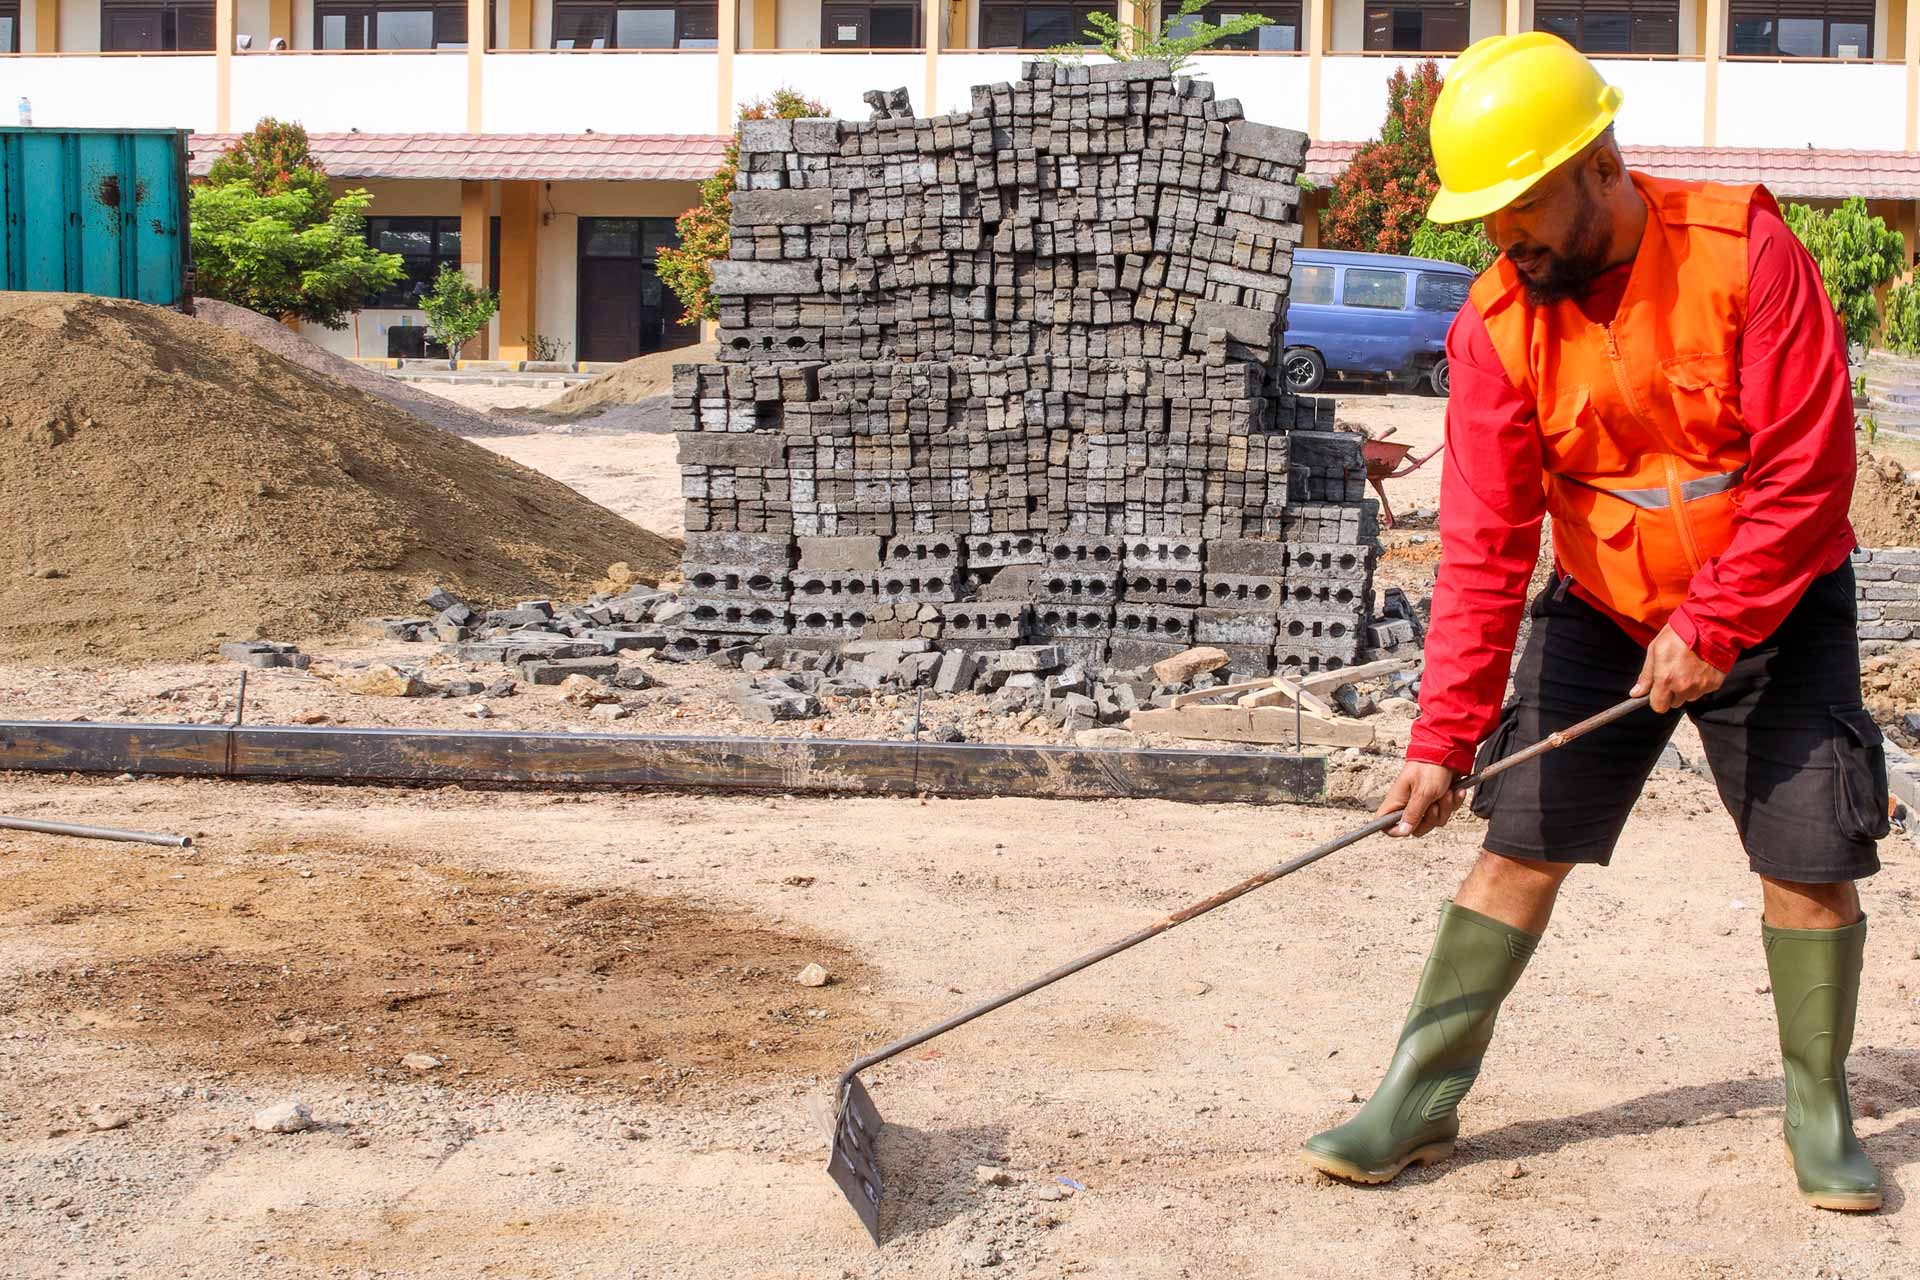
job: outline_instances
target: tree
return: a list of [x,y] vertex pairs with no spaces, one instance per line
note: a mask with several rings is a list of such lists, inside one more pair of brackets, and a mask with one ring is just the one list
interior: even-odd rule
[[1333,187],[1321,224],[1321,240],[1326,247],[1392,253],[1406,253],[1414,234],[1426,220],[1426,211],[1439,185],[1428,134],[1432,112],[1443,83],[1435,63],[1431,60],[1421,62],[1410,77],[1404,69],[1396,69],[1388,83],[1388,107],[1379,138],[1362,145]]
[[296,319],[338,329],[367,296],[400,280],[405,273],[401,256],[377,252],[365,241],[365,211],[372,199],[363,189],[334,195],[323,169],[312,159],[303,127],[265,118],[213,163],[206,181],[195,184],[190,197],[190,235],[195,267],[195,292],[285,320]]
[[[1234,14],[1223,24],[1210,24],[1200,15],[1210,0],[1184,0],[1171,19],[1161,20],[1158,4],[1136,6],[1136,12],[1148,13],[1149,23],[1122,24],[1112,13],[1097,11],[1089,14],[1086,35],[1101,54],[1115,61],[1165,59],[1173,73],[1183,72],[1193,55],[1223,40],[1270,24],[1271,19],[1259,14]],[[1061,46],[1049,51],[1052,56],[1069,58],[1078,57],[1085,51],[1075,46]]]
[[1408,252],[1415,256],[1457,263],[1478,272],[1486,270],[1498,255],[1498,250],[1487,237],[1481,224],[1474,222],[1450,225],[1437,224],[1423,219],[1411,237]]
[[1852,196],[1835,209],[1823,212],[1802,204],[1789,204],[1782,210],[1784,220],[1814,258],[1850,344],[1865,344],[1871,340],[1882,324],[1875,291],[1893,280],[1904,269],[1904,240],[1879,217],[1868,214],[1864,198]]
[[334,201],[324,169],[311,157],[307,133],[301,125],[263,116],[254,127],[212,163],[206,182],[217,187],[241,182],[262,196],[278,195],[293,189],[311,192],[316,216],[324,217]]
[[492,291],[476,287],[458,267],[445,264],[420,303],[425,314],[429,333],[448,348],[450,364],[457,362],[459,350],[487,326],[498,308],[497,295]]
[[1909,280],[1893,287],[1887,295],[1885,324],[1883,339],[1886,349],[1901,355],[1920,355],[1920,281]]
[[196,186],[191,196],[190,219],[196,294],[225,301],[285,320],[294,319],[334,328],[344,327],[346,314],[359,307],[368,296],[404,278],[404,263],[399,255],[376,252],[366,241],[364,212],[372,197],[362,190],[341,192],[324,216],[316,216],[314,194],[304,189],[263,196],[244,183]]
[[817,118],[829,115],[827,108],[789,88],[777,88],[771,97],[741,104],[733,137],[726,150],[719,170],[701,184],[699,203],[675,220],[681,244],[676,248],[660,248],[657,253],[656,273],[681,302],[684,311],[677,323],[686,324],[718,318],[711,291],[711,263],[728,255],[731,202],[739,161],[739,124],[748,120]]

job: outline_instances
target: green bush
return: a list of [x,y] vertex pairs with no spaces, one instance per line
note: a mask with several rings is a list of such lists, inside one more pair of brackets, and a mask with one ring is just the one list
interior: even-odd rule
[[1486,236],[1480,221],[1445,226],[1424,220],[1412,235],[1408,250],[1410,255],[1457,263],[1478,272],[1486,271],[1498,255],[1498,251]]
[[[1174,74],[1189,73],[1190,58],[1220,41],[1271,24],[1271,18],[1255,14],[1233,14],[1220,24],[1208,23],[1202,15],[1211,0],[1184,0],[1172,16],[1160,16],[1157,5],[1148,10],[1151,16],[1149,24],[1124,24],[1111,13],[1095,12],[1088,15],[1088,26],[1083,33],[1087,44],[1114,61],[1165,59]],[[1074,60],[1086,52],[1078,46],[1066,45],[1048,50],[1055,60]]]
[[[1910,280],[1893,287],[1886,297],[1883,345],[1890,351],[1904,355],[1920,354],[1920,281]],[[1864,393],[1864,385],[1856,387],[1856,394]],[[1858,381],[1864,384],[1864,374]]]
[[420,301],[430,335],[447,346],[450,362],[457,361],[461,348],[487,326],[498,308],[497,294],[475,286],[461,269],[450,264],[442,267],[431,288]]
[[196,295],[226,301],[282,320],[293,319],[339,329],[368,296],[399,281],[405,275],[402,257],[375,251],[366,241],[364,212],[371,199],[365,191],[349,190],[332,199],[325,215],[315,216],[313,192],[298,188],[263,196],[246,183],[195,186],[191,194],[190,221]]
[[1853,196],[1832,211],[1816,210],[1807,205],[1789,204],[1783,208],[1783,219],[1815,259],[1832,303],[1843,325],[1849,344],[1868,344],[1882,325],[1875,291],[1893,280],[1904,268],[1905,251],[1903,238],[1879,217],[1868,214],[1865,199]]

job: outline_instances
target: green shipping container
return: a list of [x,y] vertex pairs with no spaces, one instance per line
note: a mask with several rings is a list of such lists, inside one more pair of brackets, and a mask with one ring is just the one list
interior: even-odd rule
[[148,129],[119,130],[0,127],[0,290],[79,292],[132,299],[159,305],[181,305],[188,295],[190,259],[187,176],[188,134],[182,130]]

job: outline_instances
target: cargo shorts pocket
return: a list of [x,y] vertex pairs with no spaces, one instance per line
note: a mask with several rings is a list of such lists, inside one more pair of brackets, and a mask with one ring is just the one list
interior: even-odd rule
[[1835,791],[1836,816],[1840,832],[1851,840],[1880,840],[1890,832],[1888,776],[1883,737],[1879,726],[1864,708],[1831,708],[1837,728],[1832,740],[1836,780]]
[[[1478,773],[1511,753],[1518,730],[1521,703],[1516,699],[1504,707],[1494,732],[1479,748],[1474,763],[1474,772]],[[1476,787],[1470,805],[1472,812],[1483,819],[1490,818],[1493,812],[1504,775]]]

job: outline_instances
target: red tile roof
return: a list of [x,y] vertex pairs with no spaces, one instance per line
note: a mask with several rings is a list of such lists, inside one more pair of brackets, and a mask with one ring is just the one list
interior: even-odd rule
[[[722,135],[532,134],[384,134],[354,133],[313,133],[308,138],[312,153],[331,176],[353,179],[699,181],[718,169],[728,140]],[[214,159],[238,138],[236,134],[196,134],[191,138],[193,176],[204,176]]]
[[[1805,199],[1839,199],[1856,195],[1871,199],[1920,199],[1920,153],[1794,148],[1753,149],[1685,146],[1626,146],[1622,149],[1629,166],[1656,176],[1735,182],[1763,182],[1778,196]],[[1303,175],[1319,186],[1332,185],[1362,143],[1353,142],[1318,142],[1311,144]]]

